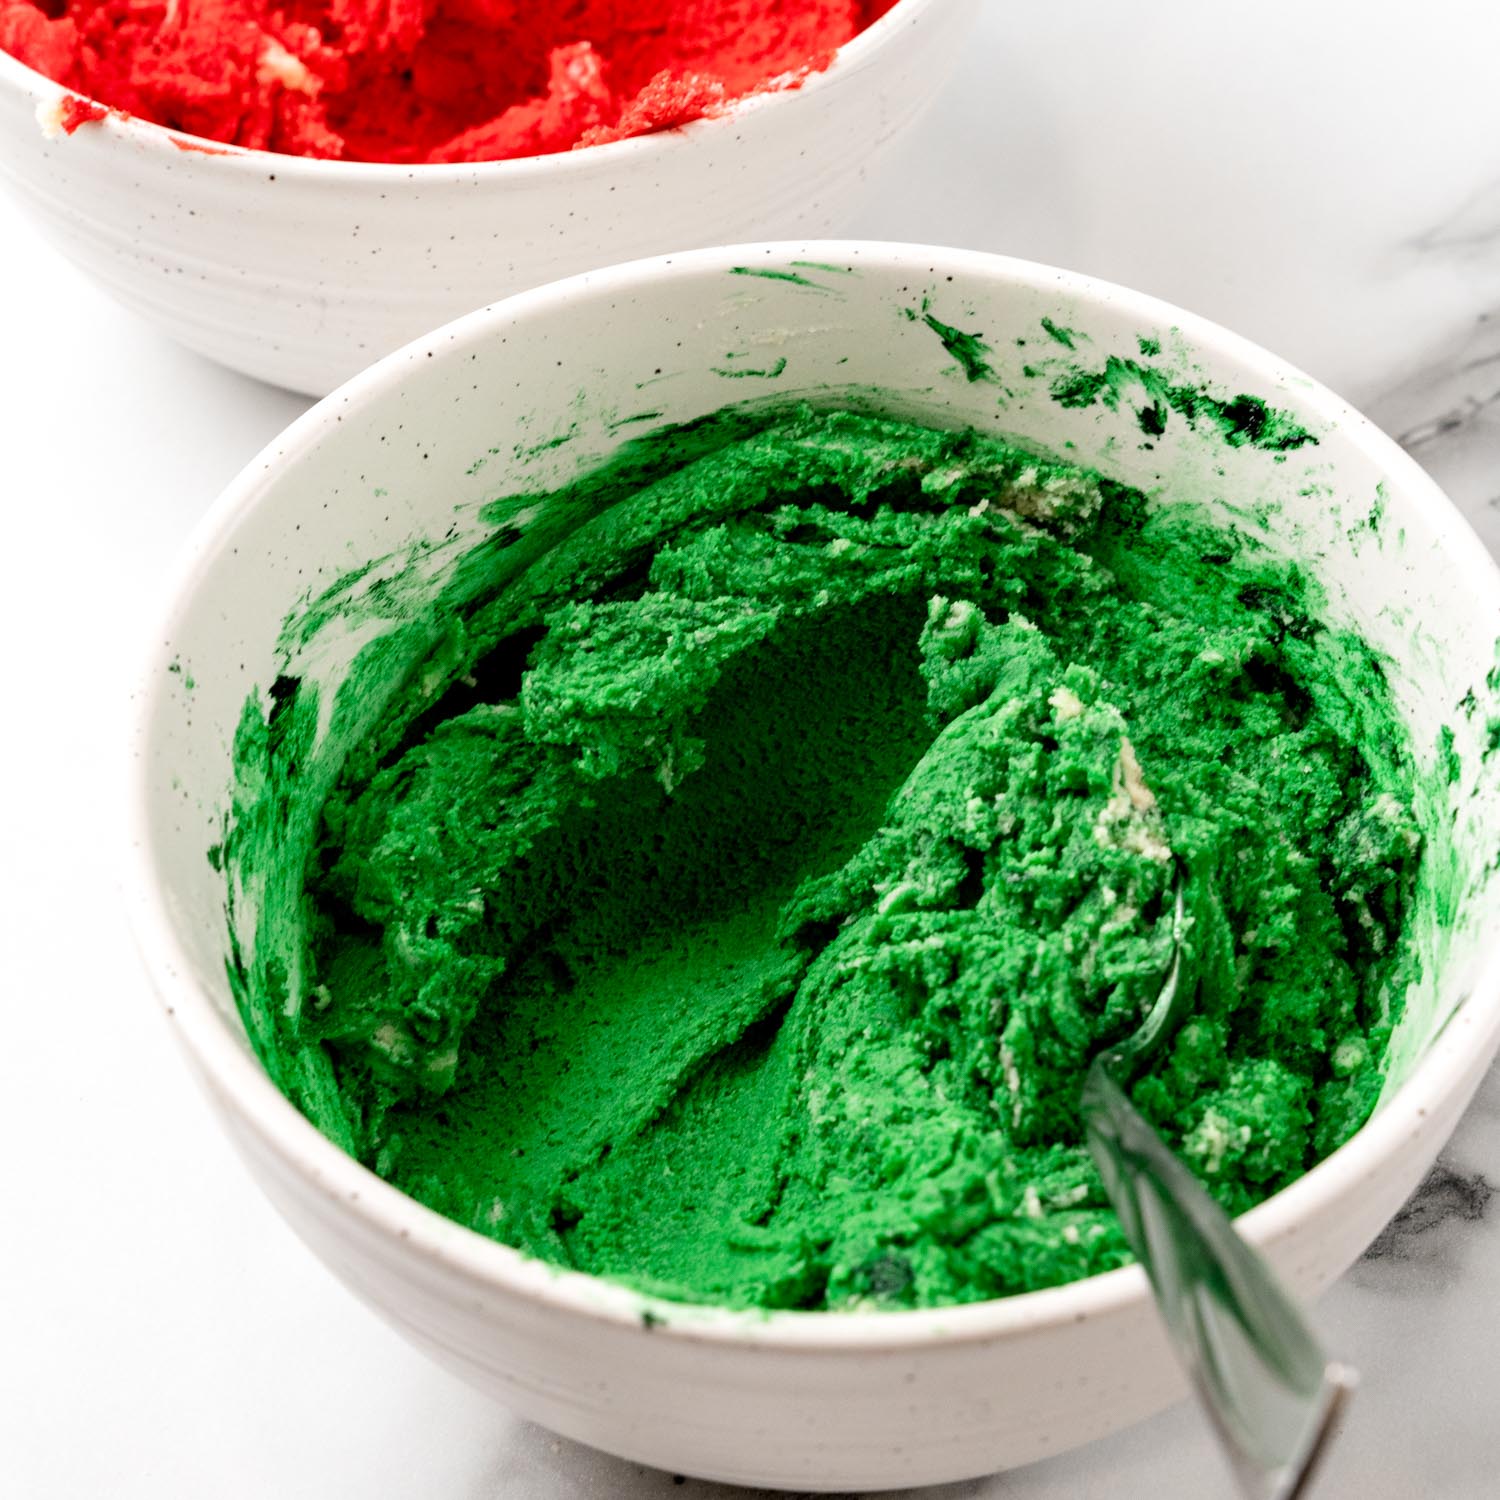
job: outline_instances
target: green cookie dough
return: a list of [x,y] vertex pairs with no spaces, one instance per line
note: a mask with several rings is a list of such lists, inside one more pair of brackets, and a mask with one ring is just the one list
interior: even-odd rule
[[[329,701],[290,676],[242,722],[228,868],[266,877],[255,964],[238,967],[251,1034],[272,1077],[325,1132],[421,1203],[528,1254],[678,1300],[770,1309],[932,1306],[1025,1292],[1116,1267],[1130,1258],[1082,1140],[1077,1097],[1089,1058],[1136,1028],[1168,966],[1174,869],[1213,886],[1224,919],[1191,935],[1203,979],[1196,1011],[1132,1094],[1226,1209],[1240,1212],[1293,1180],[1351,1135],[1372,1109],[1411,965],[1402,925],[1421,853],[1408,737],[1371,649],[1321,622],[1315,584],[1189,503],[1156,504],[1093,473],[975,435],[795,407],[663,449],[661,459],[537,502],[553,520],[543,543],[512,527],[464,560],[464,604],[433,606],[379,660]],[[302,771],[327,713],[368,719],[335,775]]]

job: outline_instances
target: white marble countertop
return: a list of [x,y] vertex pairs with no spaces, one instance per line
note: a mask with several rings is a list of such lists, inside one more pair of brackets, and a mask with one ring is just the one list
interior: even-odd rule
[[[0,1239],[0,1493],[22,1497],[386,1500],[404,1496],[570,1500],[743,1494],[610,1461],[515,1420],[430,1366],[348,1296],[278,1221],[219,1136],[159,1021],[119,914],[110,872],[122,782],[120,704],[145,605],[154,606],[174,550],[221,485],[305,403],[221,371],[166,343],[54,258],[6,203],[0,203],[4,354],[0,362],[0,489],[6,522],[0,603],[9,733],[0,738],[0,1138],[6,1145]],[[1467,0],[1432,0],[1417,13],[1387,0],[1226,8],[1182,0],[1148,6],[991,0],[961,78],[920,129],[870,172],[870,203],[848,232],[1000,250],[1122,280],[1216,318],[1307,368],[1399,436],[1453,494],[1492,548],[1500,542],[1500,10]],[[1500,1491],[1500,1204],[1500,1078],[1492,1076],[1424,1190],[1320,1307],[1328,1337],[1364,1371],[1364,1385],[1320,1493],[1372,1500],[1479,1500]],[[931,1494],[1039,1500],[1223,1495],[1228,1487],[1197,1414],[1185,1406],[1115,1439],[1031,1469]]]

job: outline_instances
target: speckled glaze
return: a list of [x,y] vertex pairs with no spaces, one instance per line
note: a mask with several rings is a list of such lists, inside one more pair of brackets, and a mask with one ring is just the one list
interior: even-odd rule
[[747,100],[723,118],[579,152],[484,164],[407,166],[322,161],[226,148],[137,120],[112,116],[49,140],[37,119],[67,91],[0,52],[0,180],[24,202],[53,243],[118,298],[186,345],[232,368],[300,392],[320,396],[379,357],[451,318],[530,286],[621,260],[754,236],[820,233],[837,227],[875,153],[909,124],[943,84],[955,62],[980,0],[902,0],[800,89]]
[[[1429,940],[1428,984],[1411,998],[1382,1107],[1346,1147],[1240,1222],[1297,1292],[1315,1294],[1354,1260],[1422,1178],[1500,1043],[1500,885],[1488,867],[1500,825],[1500,790],[1483,754],[1500,626],[1500,575],[1444,495],[1387,438],[1321,387],[1225,330],[1135,293],[1046,268],[966,252],[830,242],[707,250],[585,275],[469,316],[389,358],[317,406],[258,458],[221,499],[194,541],[139,689],[127,889],[140,944],[178,1036],[256,1178],[300,1234],[354,1290],[435,1359],[526,1416],[604,1450],[683,1473],[804,1490],[868,1490],[953,1480],[1027,1462],[1105,1434],[1160,1408],[1183,1390],[1138,1268],[1000,1302],[918,1312],[760,1315],[681,1307],[525,1259],[425,1210],[338,1152],[274,1090],[249,1051],[225,979],[224,887],[204,856],[217,837],[230,777],[228,742],[246,694],[274,679],[277,628],[299,601],[361,562],[452,531],[457,547],[483,533],[479,509],[495,495],[563,483],[653,421],[684,421],[735,400],[860,395],[893,415],[999,432],[1075,458],[1149,490],[1204,499],[1278,549],[1308,559],[1327,589],[1330,615],[1360,629],[1391,658],[1393,689],[1430,761],[1438,723],[1453,723],[1462,772],[1435,813],[1455,910]],[[1176,419],[1149,435],[1129,402],[1067,406],[1053,396],[1053,362],[1146,359],[1142,339],[1172,375],[1272,403],[1319,440],[1279,454]],[[337,649],[291,668],[336,680]]]

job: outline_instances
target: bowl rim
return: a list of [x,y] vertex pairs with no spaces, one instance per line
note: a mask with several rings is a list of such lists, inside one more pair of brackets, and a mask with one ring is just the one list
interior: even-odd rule
[[[824,240],[749,243],[648,258],[591,271],[511,296],[451,322],[381,359],[315,404],[251,459],[200,520],[178,561],[135,676],[131,706],[122,889],[131,931],[165,1014],[207,1088],[308,1191],[334,1202],[393,1256],[416,1256],[482,1300],[509,1296],[586,1320],[651,1329],[656,1337],[805,1353],[886,1352],[995,1341],[1128,1309],[1149,1300],[1144,1272],[1134,1264],[1063,1285],[1002,1298],[930,1309],[766,1312],[669,1301],[590,1274],[553,1267],[444,1218],[378,1177],[320,1133],[275,1086],[230,1020],[198,985],[155,874],[149,815],[151,770],[146,751],[169,685],[175,622],[238,526],[348,409],[402,385],[413,363],[422,370],[577,298],[609,298],[677,276],[722,272],[756,258],[854,260],[908,274],[941,274],[1023,290],[1057,292],[1127,311],[1147,325],[1175,326],[1190,346],[1228,357],[1265,382],[1285,388],[1301,413],[1338,427],[1424,513],[1455,573],[1455,584],[1500,604],[1500,568],[1436,482],[1389,437],[1320,383],[1241,336],[1159,299],[1080,273],[984,252],[891,242]],[[1349,1140],[1305,1175],[1236,1220],[1249,1242],[1260,1247],[1296,1235],[1300,1224],[1371,1178],[1473,1076],[1476,1057],[1488,1058],[1500,1043],[1500,939],[1500,932],[1485,946],[1473,985],[1407,1078]]]
[[794,87],[758,92],[737,99],[721,113],[697,118],[683,125],[584,148],[497,160],[454,163],[403,163],[319,158],[238,146],[169,127],[115,108],[57,82],[0,48],[0,86],[11,85],[47,104],[51,99],[81,98],[108,111],[92,125],[151,150],[199,157],[222,164],[224,170],[269,174],[275,180],[313,179],[323,187],[335,173],[375,187],[413,180],[427,185],[458,181],[470,186],[496,181],[524,181],[543,175],[569,176],[607,171],[632,159],[647,168],[668,152],[689,148],[703,133],[731,127],[799,96],[818,93],[864,67],[878,51],[896,40],[899,29],[952,0],[894,0],[892,7],[840,47],[827,67],[809,73]]

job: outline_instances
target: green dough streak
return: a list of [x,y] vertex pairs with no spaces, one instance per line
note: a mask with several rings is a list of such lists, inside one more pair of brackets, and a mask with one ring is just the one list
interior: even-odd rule
[[[535,504],[531,529],[503,522],[426,606],[403,603],[399,577],[364,598],[408,623],[365,648],[331,707],[294,676],[247,710],[237,747],[239,786],[224,856],[242,891],[260,891],[257,933],[234,967],[252,1037],[273,1078],[322,1129],[404,1191],[475,1230],[536,1256],[680,1300],[763,1308],[943,1305],[1020,1292],[1110,1269],[1130,1258],[1082,1141],[1077,1096],[1089,1058],[1137,1026],[1168,965],[1174,856],[1215,887],[1225,923],[1196,937],[1205,975],[1197,1010],[1133,1094],[1226,1208],[1240,1212],[1294,1179],[1350,1135],[1373,1108],[1410,964],[1402,923],[1420,857],[1408,739],[1371,650],[1321,622],[1314,583],[1184,502],[1158,506],[1099,476],[979,436],[786,407],[697,428]],[[332,714],[338,766],[318,773],[317,726]],[[355,615],[353,584],[319,606]]]

